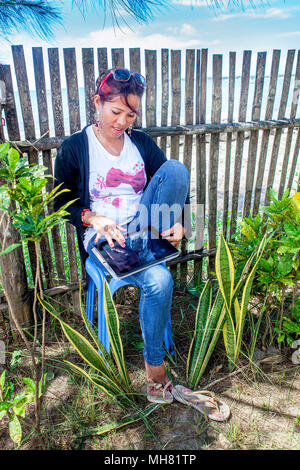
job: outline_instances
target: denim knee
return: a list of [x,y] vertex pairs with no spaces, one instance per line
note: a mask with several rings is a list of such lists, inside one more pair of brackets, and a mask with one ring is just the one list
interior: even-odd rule
[[181,184],[183,184],[187,185],[189,182],[190,176],[189,172],[183,163],[175,159],[170,159],[162,165],[161,169],[165,170],[168,176],[175,180],[177,182],[181,182]]
[[170,291],[173,287],[174,282],[171,274],[169,270],[161,266],[157,266],[155,270],[155,275],[153,268],[145,271],[143,286],[143,290],[146,295],[157,295],[162,298],[169,295]]

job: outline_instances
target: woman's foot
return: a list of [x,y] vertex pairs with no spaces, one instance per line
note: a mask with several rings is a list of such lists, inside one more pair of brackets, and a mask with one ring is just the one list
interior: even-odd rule
[[171,392],[172,388],[172,384],[167,375],[166,370],[164,364],[157,366],[151,366],[145,362],[145,366],[147,378],[147,398],[149,402],[156,403],[172,403],[173,399]]

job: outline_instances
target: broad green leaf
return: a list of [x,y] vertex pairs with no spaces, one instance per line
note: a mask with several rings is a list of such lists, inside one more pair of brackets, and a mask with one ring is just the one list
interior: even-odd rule
[[0,256],[4,255],[9,253],[18,247],[22,245],[19,243],[15,243],[17,244],[13,244],[9,246],[4,250],[1,253],[0,251]]
[[0,157],[2,157],[8,154],[9,148],[10,148],[10,144],[7,142],[0,144]]
[[15,148],[11,147],[8,152],[7,155],[9,166],[11,171],[14,171],[18,162],[20,158],[20,154],[19,153]]
[[22,430],[20,422],[18,418],[15,414],[11,414],[13,415],[10,415],[9,426],[9,433],[12,440],[19,445],[20,445],[22,437]]
[[293,258],[290,254],[286,254],[282,256],[277,266],[277,269],[280,274],[284,276],[288,274],[293,268]]

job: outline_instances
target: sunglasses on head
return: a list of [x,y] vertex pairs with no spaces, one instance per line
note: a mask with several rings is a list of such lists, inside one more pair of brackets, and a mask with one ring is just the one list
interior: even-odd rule
[[116,81],[125,82],[129,81],[132,76],[135,80],[135,81],[140,87],[145,88],[146,84],[146,81],[144,76],[138,73],[129,71],[128,69],[113,69],[108,72],[102,79],[101,75],[97,81],[98,91],[97,89],[98,93],[110,76],[114,76],[113,77]]

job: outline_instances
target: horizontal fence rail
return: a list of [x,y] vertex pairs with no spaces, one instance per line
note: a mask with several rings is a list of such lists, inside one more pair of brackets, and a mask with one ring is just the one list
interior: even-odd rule
[[[1,137],[27,155],[30,162],[44,164],[52,176],[56,151],[67,137],[93,121],[94,117],[92,98],[95,91],[95,78],[109,67],[126,67],[144,74],[148,83],[135,126],[151,135],[168,157],[182,161],[191,173],[190,190],[193,228],[196,235],[195,240],[183,241],[181,256],[169,265],[173,276],[185,281],[191,277],[206,276],[214,269],[214,257],[218,236],[221,231],[228,239],[235,233],[239,217],[257,213],[260,206],[269,203],[268,189],[273,187],[281,196],[285,188],[297,189],[299,182],[299,156],[300,118],[298,108],[300,84],[300,51],[288,50],[283,58],[281,50],[273,50],[270,59],[270,70],[267,69],[267,53],[246,51],[241,54],[230,52],[228,56],[221,54],[210,55],[207,49],[195,50],[160,50],[85,48],[78,53],[74,48],[56,49],[32,48],[32,70],[26,61],[23,46],[12,46],[13,66],[0,64],[0,101],[2,110]],[[54,228],[43,241],[41,264],[45,288],[48,293],[70,291],[75,309],[80,309],[76,287],[85,275],[79,259],[76,235],[72,226],[67,222],[62,229]],[[35,253],[30,243],[25,255],[28,276],[35,276]]]

